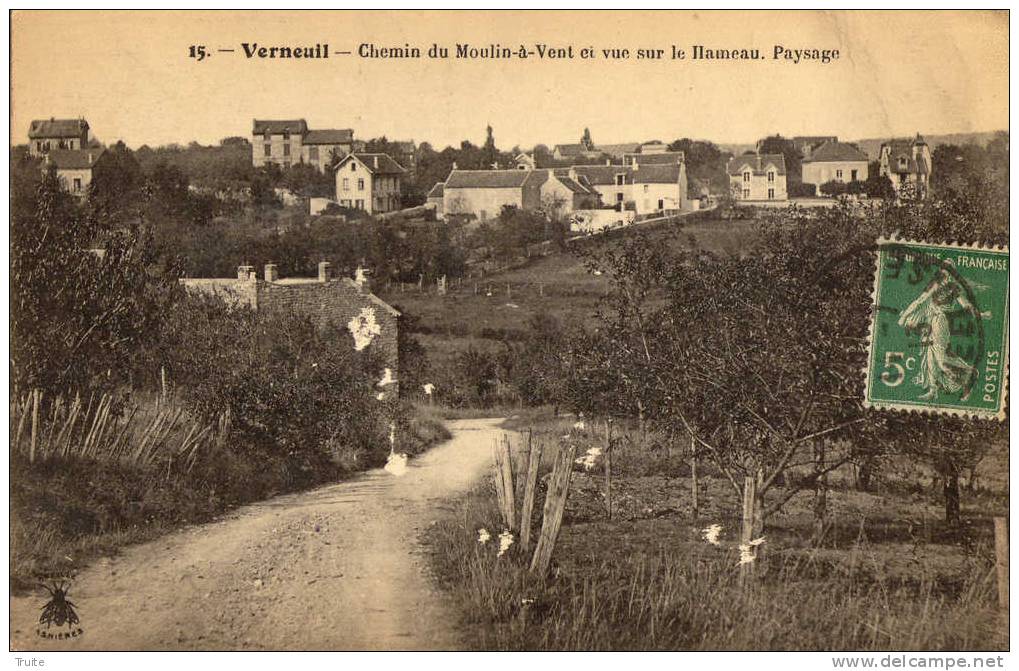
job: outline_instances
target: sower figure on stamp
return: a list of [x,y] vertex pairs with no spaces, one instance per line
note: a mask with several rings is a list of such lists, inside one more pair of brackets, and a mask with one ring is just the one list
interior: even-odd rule
[[[915,383],[927,390],[919,399],[926,400],[935,400],[940,392],[951,393],[963,392],[960,401],[968,400],[977,370],[975,365],[969,363],[952,350],[951,341],[952,334],[950,316],[960,306],[965,313],[974,317],[988,319],[992,316],[990,311],[982,312],[968,299],[959,284],[946,267],[942,268],[924,291],[903,311],[897,323],[908,331],[920,331],[923,350],[921,362]],[[951,260],[945,260],[946,265],[953,265]]]

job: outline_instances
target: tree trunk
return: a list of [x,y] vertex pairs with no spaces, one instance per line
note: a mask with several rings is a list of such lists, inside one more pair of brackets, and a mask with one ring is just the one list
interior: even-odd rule
[[[815,486],[813,507],[814,519],[814,529],[812,543],[816,547],[821,545],[827,532],[828,522],[827,510],[828,484],[827,472],[815,478]],[[816,440],[814,444],[814,464],[815,474],[823,471],[825,467],[825,450],[826,446],[824,440]]]
[[958,468],[952,464],[948,464],[943,479],[943,487],[945,506],[945,519],[948,524],[954,526],[959,524],[961,518],[959,477]]
[[698,496],[699,492],[698,479],[698,462],[696,452],[696,443],[691,436],[690,450],[691,448],[691,458],[690,462],[691,466],[691,505],[692,517],[694,520],[698,519],[699,513],[699,503]]
[[858,491],[871,492],[874,466],[874,459],[870,457],[866,457],[859,465],[857,473],[856,487]]

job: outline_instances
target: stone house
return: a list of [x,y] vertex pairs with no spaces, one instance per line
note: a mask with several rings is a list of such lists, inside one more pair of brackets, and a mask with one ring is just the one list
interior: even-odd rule
[[33,156],[42,156],[53,150],[80,150],[88,147],[89,125],[85,119],[61,119],[51,118],[47,120],[33,120],[28,131],[29,145],[29,153]]
[[325,130],[309,130],[302,141],[302,160],[323,172],[331,168],[334,158],[341,159],[354,151],[353,129],[327,129]]
[[914,139],[895,139],[882,143],[879,156],[880,174],[889,177],[893,186],[898,194],[909,192],[922,199],[928,195],[932,161],[931,150],[919,132]]
[[336,168],[336,201],[343,207],[362,210],[372,214],[385,213],[401,209],[401,181],[405,172],[404,168],[386,154],[352,153],[340,161]]
[[443,208],[444,200],[444,183],[440,182],[434,185],[429,191],[426,196],[426,204],[430,206],[434,209],[437,219],[442,219],[444,212]]
[[808,158],[803,159],[802,165],[802,182],[819,186],[830,181],[843,182],[866,181],[868,177],[868,158],[863,152],[853,145],[829,140],[812,151]]
[[269,163],[277,164],[285,168],[300,163],[308,163],[323,171],[330,167],[333,156],[343,157],[355,150],[356,143],[351,129],[331,129],[311,130],[305,119],[279,120],[264,120],[254,119],[253,123],[252,136],[252,162],[255,167],[261,167]]
[[656,151],[658,152],[642,153],[630,152],[623,155],[623,165],[634,165],[638,163],[642,165],[660,165],[685,164],[685,154],[681,151],[669,152],[671,151]]
[[541,206],[541,188],[547,178],[547,170],[463,170],[453,169],[443,185],[443,213],[447,216],[453,214],[472,214],[482,221],[498,217],[504,206],[513,206],[521,209],[538,210]]
[[[361,350],[371,347],[378,353],[385,367],[391,369],[393,378],[399,379],[398,328],[399,312],[369,291],[367,287],[351,279],[331,277],[329,262],[320,262],[317,278],[280,278],[275,264],[266,264],[261,278],[251,265],[238,266],[237,278],[188,278],[180,280],[187,289],[217,296],[231,304],[247,306],[260,313],[288,313],[296,312],[308,315],[322,328],[337,328],[343,332],[345,341],[353,348]],[[398,385],[383,387],[383,393],[398,393]]]
[[788,199],[786,183],[787,176],[784,156],[780,154],[747,154],[742,156],[731,158],[727,165],[727,170],[733,195],[737,200],[748,201],[783,201]]
[[84,149],[49,149],[43,159],[43,170],[47,170],[51,167],[55,168],[57,177],[68,192],[77,197],[82,198],[86,197],[97,168],[101,169],[102,163],[105,156],[105,150],[101,148],[88,148]]
[[625,209],[630,202],[638,215],[650,215],[658,213],[675,212],[690,208],[687,194],[688,184],[685,162],[667,154],[630,154],[630,163],[626,165],[575,166],[576,173],[594,190],[598,192],[604,205]]

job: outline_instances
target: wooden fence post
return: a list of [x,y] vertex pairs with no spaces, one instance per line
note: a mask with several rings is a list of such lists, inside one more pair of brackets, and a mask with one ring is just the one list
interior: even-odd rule
[[543,509],[543,522],[537,545],[530,567],[530,572],[545,575],[550,567],[553,551],[560,529],[569,487],[576,447],[574,444],[559,448]]
[[698,472],[698,461],[696,451],[696,442],[691,435],[690,441],[691,461],[691,506],[692,516],[695,521],[699,515],[699,502],[698,497],[699,493]]
[[[752,477],[745,477],[744,482],[740,547],[748,547],[751,553],[755,555],[755,548],[749,544],[753,540],[754,520],[754,509],[756,494],[756,479]],[[740,586],[745,585],[749,577],[753,572],[753,561],[740,564]]]
[[1009,605],[1009,556],[1008,523],[1007,517],[994,517],[995,552],[999,607],[1007,617]]
[[513,465],[508,436],[504,435],[500,445],[503,478],[505,509],[504,516],[507,529],[515,531],[517,527],[515,517],[515,504],[513,470]]
[[32,413],[31,436],[29,456],[30,463],[34,463],[38,436],[38,423],[39,409],[42,393],[40,389],[34,389],[32,393]]
[[605,493],[607,518],[611,520],[612,516],[611,474],[611,451],[612,447],[611,430],[611,419],[606,419],[605,430],[604,472],[605,476]]
[[531,429],[528,434],[529,455],[521,514],[521,543],[525,551],[529,551],[531,547],[531,520],[533,512],[533,507],[537,486],[537,481],[542,453],[542,443],[533,444]]

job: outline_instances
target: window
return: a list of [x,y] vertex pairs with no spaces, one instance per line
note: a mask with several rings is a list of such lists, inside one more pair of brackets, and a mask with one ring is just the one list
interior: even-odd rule
[[309,160],[311,161],[318,162],[319,158],[319,149],[316,145],[309,148]]
[[352,202],[348,199],[344,199],[340,201],[341,206],[345,208],[349,208]]
[[271,155],[271,144],[265,144],[264,147],[264,156],[266,157],[270,157]]
[[624,199],[624,195],[621,191],[616,194],[616,199],[618,203],[622,203]]
[[837,170],[836,171],[836,179],[840,181],[843,179],[843,170],[839,169]]
[[649,191],[649,185],[645,184],[643,187],[644,193],[648,193]]
[[350,166],[351,172],[356,171],[356,163],[353,161],[351,161]]
[[750,182],[751,180],[751,172],[746,170],[743,174],[743,181],[746,182]]
[[288,129],[284,129],[283,136],[284,141],[289,141],[290,139],[290,133]]
[[858,170],[853,169],[852,171],[851,169],[851,181],[858,181]]
[[82,190],[82,178],[73,178],[73,191],[76,193],[80,193]]
[[36,148],[37,146],[37,151],[42,152],[43,148],[42,143],[41,141],[37,141]]
[[907,159],[901,156],[898,160],[898,165],[901,170],[905,170],[907,167]]
[[359,178],[358,181],[357,185],[358,191],[363,191],[365,186],[365,182],[363,178]]
[[750,189],[746,188],[744,188],[742,194],[743,192],[743,198],[745,199],[749,199],[750,197]]
[[664,206],[664,202],[663,198],[658,200],[658,205],[657,209],[661,211],[665,209]]
[[264,132],[263,137],[264,135],[264,141],[267,143],[271,142],[271,134],[270,132],[267,128]]
[[291,144],[287,143],[283,145],[283,155],[286,156],[290,156],[290,145]]
[[350,189],[349,179],[347,178],[343,178],[342,183],[342,190],[347,191],[351,190]]
[[624,183],[625,178],[625,174],[617,174],[615,177],[616,181],[616,185],[623,185]]
[[362,199],[357,199],[355,202],[355,208],[360,210],[364,210],[364,202],[366,202]]
[[769,188],[768,191],[768,199],[770,200],[775,198],[775,192],[774,188]]
[[775,179],[775,172],[770,170],[767,174],[767,181],[770,183],[774,183]]

